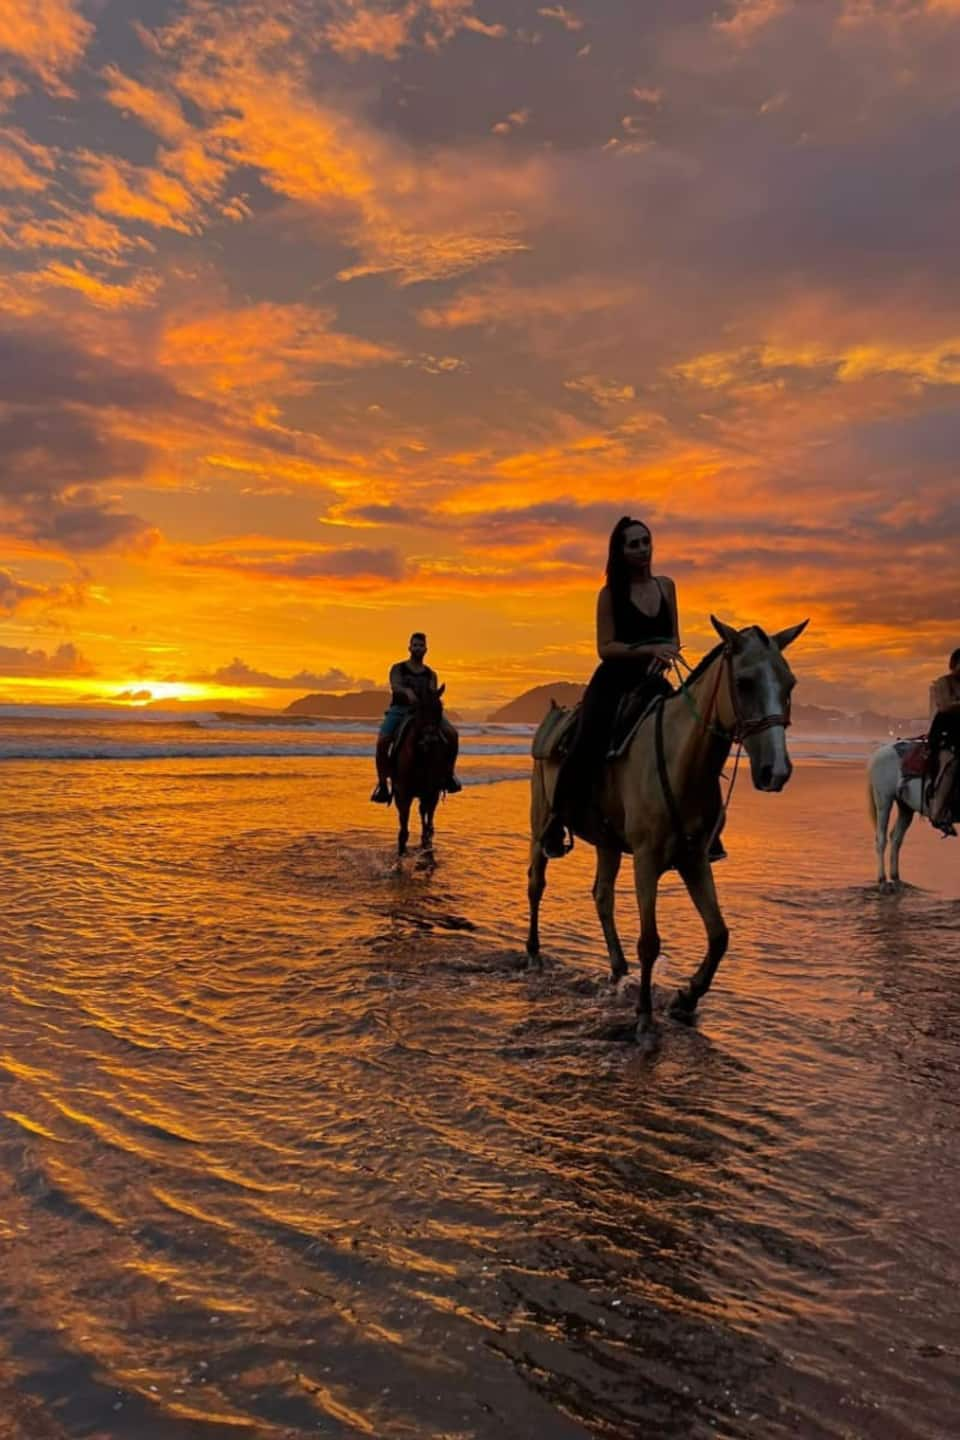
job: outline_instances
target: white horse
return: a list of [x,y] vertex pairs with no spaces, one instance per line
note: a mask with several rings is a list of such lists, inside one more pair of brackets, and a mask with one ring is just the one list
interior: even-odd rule
[[[916,814],[927,816],[928,811],[924,801],[924,781],[920,776],[904,781],[901,772],[901,758],[895,744],[887,744],[878,749],[871,758],[868,766],[870,807],[875,826],[875,845],[878,865],[877,882],[882,889],[896,888],[900,885],[899,856],[903,840]],[[888,838],[890,842],[889,882],[885,872],[885,854]],[[896,806],[896,821],[888,837],[890,814]]]

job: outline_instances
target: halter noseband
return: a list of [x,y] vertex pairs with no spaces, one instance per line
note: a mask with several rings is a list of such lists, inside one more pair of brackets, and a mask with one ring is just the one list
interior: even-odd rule
[[729,684],[731,700],[735,721],[732,737],[737,744],[742,744],[747,738],[778,726],[785,728],[791,725],[789,694],[783,711],[769,714],[754,720],[745,720],[740,710],[733,668],[733,653],[730,644],[725,644],[723,654],[724,665],[729,667]]

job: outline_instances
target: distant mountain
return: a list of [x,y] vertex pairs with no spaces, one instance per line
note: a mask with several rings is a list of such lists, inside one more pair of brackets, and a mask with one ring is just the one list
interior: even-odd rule
[[341,694],[312,693],[291,702],[285,708],[284,713],[292,715],[302,715],[327,718],[347,718],[358,719],[379,718],[390,702],[390,693],[385,690],[368,690]]
[[[380,719],[390,703],[390,692],[385,690],[367,690],[336,695],[320,693],[307,694],[285,706],[284,714],[329,719]],[[457,711],[447,710],[446,714],[453,724],[459,722]]]
[[534,687],[487,716],[488,723],[524,723],[537,724],[549,709],[551,700],[562,706],[571,706],[579,702],[586,687],[582,684],[564,681],[556,681]]
[[[868,710],[851,714],[836,709],[812,705],[794,704],[792,714],[794,728],[801,731],[887,737],[893,735],[909,736],[921,733],[926,729],[926,719],[911,717],[895,717]],[[558,705],[570,706],[579,702],[585,686],[565,681],[557,681],[533,687],[489,715],[487,723],[521,723],[538,724],[554,699]]]
[[869,710],[852,713],[843,712],[833,708],[796,704],[792,711],[793,726],[798,730],[844,734],[856,734],[877,738],[895,736],[911,736],[923,733],[927,727],[927,719],[919,717],[898,717]]

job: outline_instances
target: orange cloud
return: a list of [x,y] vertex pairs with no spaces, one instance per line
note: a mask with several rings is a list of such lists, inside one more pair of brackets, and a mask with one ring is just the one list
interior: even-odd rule
[[160,170],[140,166],[106,155],[97,155],[88,151],[83,154],[78,169],[79,176],[93,191],[93,205],[102,213],[189,235],[197,230],[198,198],[173,175]]
[[160,276],[141,271],[128,283],[104,280],[91,273],[80,264],[70,265],[60,262],[53,262],[35,274],[21,278],[39,289],[61,287],[77,292],[95,306],[111,309],[138,308],[152,304],[160,283]]
[[380,363],[396,358],[395,349],[329,329],[335,313],[332,309],[317,310],[305,305],[280,305],[264,302],[243,307],[212,309],[176,314],[166,318],[158,352],[161,364],[190,381],[208,382],[215,391],[252,390],[264,385],[280,385],[285,393],[310,385],[310,372],[321,367],[351,368]]
[[0,146],[0,189],[38,194],[46,190],[50,185],[52,173],[55,167],[55,152],[47,147],[32,142],[22,131],[9,129],[5,133],[4,141]]
[[162,89],[156,89],[121,72],[117,66],[108,66],[104,72],[107,100],[123,113],[133,115],[155,134],[175,145],[184,141],[192,129],[185,117],[180,103],[175,94]]
[[[361,257],[340,270],[341,280],[386,273],[406,284],[456,275],[524,248],[522,212],[542,188],[543,163],[534,158],[510,165],[479,152],[465,169],[462,155],[436,148],[426,159],[356,118],[314,99],[300,53],[290,49],[294,36],[287,22],[240,3],[228,12],[191,11],[159,34],[153,44],[168,65],[169,85],[204,114],[204,128],[159,157],[161,171],[132,167],[116,159],[88,159],[85,175],[100,211],[186,232],[200,224],[201,202],[211,200],[228,167],[252,166],[266,185],[336,224]],[[164,99],[154,103],[112,71],[107,96],[169,135],[177,123]],[[427,12],[442,34],[470,23],[469,5],[431,2]],[[271,63],[282,52],[283,64]]]
[[430,328],[453,328],[502,325],[521,328],[538,319],[564,321],[575,315],[603,311],[636,299],[636,289],[610,280],[585,278],[555,283],[534,283],[525,288],[501,280],[461,292],[442,304],[425,308],[417,313],[420,323]]
[[53,249],[74,251],[112,261],[117,260],[127,252],[139,250],[150,251],[154,248],[145,238],[130,234],[112,222],[87,209],[72,210],[56,202],[53,207],[55,214],[51,218],[39,219],[29,215],[22,216],[17,220],[13,241],[5,242],[22,249]]
[[342,15],[327,26],[325,33],[330,45],[336,52],[349,56],[360,54],[378,55],[386,59],[394,59],[410,39],[411,22],[417,10],[416,4],[408,4],[394,11],[353,4]]
[[33,678],[76,676],[88,676],[96,673],[96,667],[81,654],[73,643],[63,643],[53,652],[6,646],[0,646],[0,676],[14,678],[28,677]]
[[47,88],[56,93],[66,93],[62,76],[74,67],[83,54],[94,30],[93,25],[81,15],[71,0],[0,0],[0,51],[5,52],[24,68],[37,76]]
[[765,28],[770,22],[786,13],[790,6],[790,0],[734,0],[733,13],[723,18],[719,18],[714,21],[714,29],[740,44],[748,44],[758,32]]

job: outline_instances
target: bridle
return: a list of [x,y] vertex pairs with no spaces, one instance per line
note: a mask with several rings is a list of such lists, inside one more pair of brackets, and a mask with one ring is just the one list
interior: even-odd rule
[[[733,665],[733,651],[730,643],[725,643],[722,652],[722,660],[717,672],[717,678],[704,715],[700,717],[703,728],[712,728],[715,733],[741,746],[750,737],[776,727],[788,728],[791,723],[790,699],[788,694],[784,709],[779,712],[772,712],[756,719],[747,719],[743,716],[736,687]],[[712,719],[715,711],[720,688],[725,673],[727,675],[734,722],[732,730]],[[689,701],[686,683],[680,676],[680,688]],[[679,665],[677,671],[679,677]]]
[[[790,723],[790,700],[788,692],[784,710],[751,720],[744,718],[738,700],[734,675],[732,646],[726,641],[723,646],[721,663],[717,668],[717,676],[704,716],[699,714],[682,675],[678,661],[673,662],[678,678],[681,692],[704,730],[710,729],[718,738],[736,745],[732,774],[715,823],[707,843],[711,844],[718,833],[728,810],[739,768],[739,764],[745,740],[777,726],[788,727]],[[679,808],[671,785],[667,768],[663,728],[664,716],[664,702],[662,697],[657,705],[655,723],[655,753],[658,773],[666,804],[681,851],[689,851],[694,845],[692,838],[685,833]],[[734,722],[733,730],[721,725],[711,718],[715,712],[721,684],[726,673],[728,679]],[[682,660],[689,673],[692,667]]]

